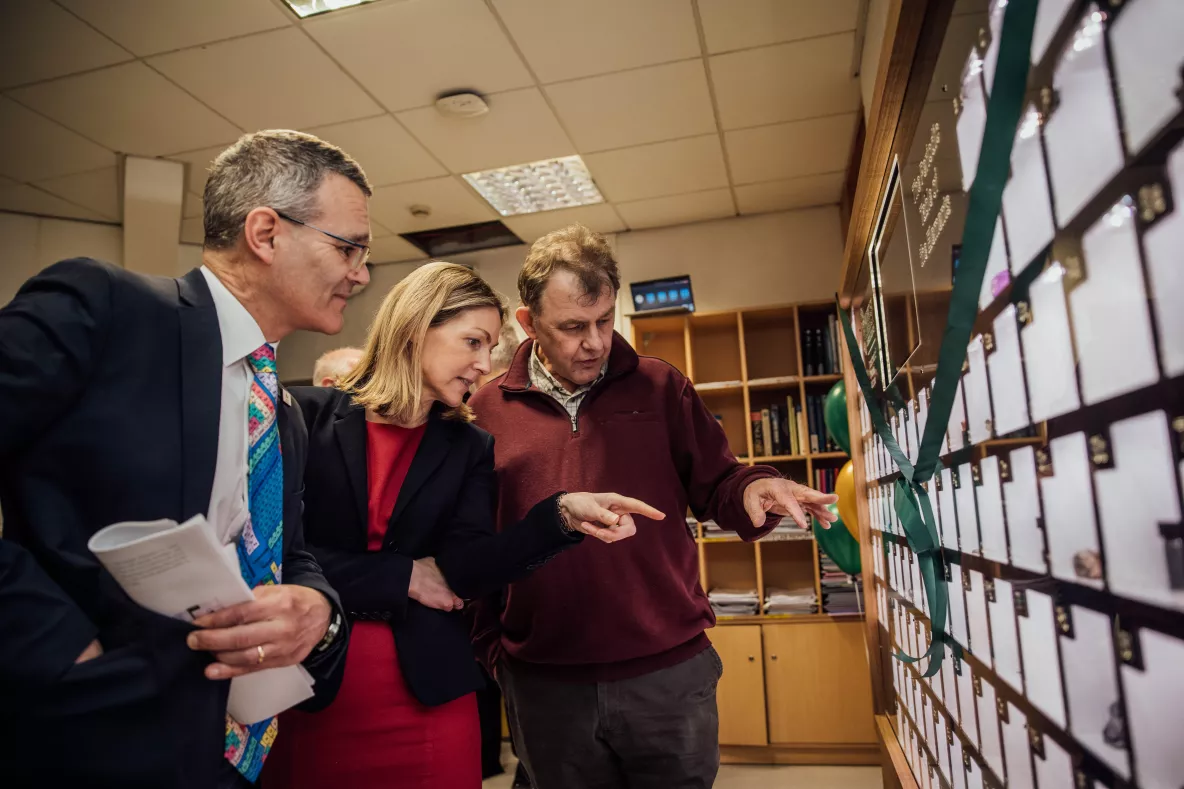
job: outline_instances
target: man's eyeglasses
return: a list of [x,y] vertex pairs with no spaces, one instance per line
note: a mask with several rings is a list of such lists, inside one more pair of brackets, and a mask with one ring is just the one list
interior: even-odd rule
[[274,211],[280,218],[292,223],[315,230],[347,246],[339,250],[345,258],[351,271],[357,271],[366,263],[369,257],[370,250],[368,246],[359,243],[342,237],[287,215],[278,211]]

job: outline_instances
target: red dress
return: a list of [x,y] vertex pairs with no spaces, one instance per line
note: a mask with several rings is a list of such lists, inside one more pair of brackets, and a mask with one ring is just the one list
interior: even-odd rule
[[[401,675],[391,626],[383,622],[358,621],[351,624],[351,637],[342,684],[336,700],[326,710],[314,714],[291,711],[280,716],[278,737],[266,763],[263,780],[268,789],[321,789],[338,786],[353,789],[479,789],[481,782],[480,731],[476,700],[474,693],[436,707],[426,707],[414,698]],[[424,432],[424,427],[412,429],[367,421],[368,501],[368,550],[379,550],[401,487]],[[349,491],[342,491],[342,507],[349,506]]]

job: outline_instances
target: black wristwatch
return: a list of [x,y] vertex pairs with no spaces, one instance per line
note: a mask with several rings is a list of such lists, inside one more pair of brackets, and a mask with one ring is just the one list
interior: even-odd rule
[[331,617],[330,622],[325,635],[313,651],[316,653],[322,653],[328,650],[335,642],[342,628],[342,618],[339,612],[334,611]]

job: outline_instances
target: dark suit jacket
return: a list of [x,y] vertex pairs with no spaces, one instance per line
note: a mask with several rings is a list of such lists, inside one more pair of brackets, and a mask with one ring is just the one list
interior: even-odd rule
[[[0,768],[3,786],[213,787],[223,759],[227,682],[208,681],[202,673],[212,657],[187,648],[188,624],[148,612],[131,602],[86,547],[89,537],[111,522],[171,518],[179,522],[208,509],[216,463],[222,367],[221,338],[213,299],[199,270],[177,280],[142,276],[85,258],[58,263],[29,281],[0,313],[0,501],[5,521],[0,547]],[[303,549],[300,497],[308,437],[297,406],[283,406],[278,413],[284,459],[284,582],[317,588],[339,605],[313,557]],[[341,643],[309,664],[322,705],[330,702],[346,646]],[[96,636],[106,650],[102,657],[76,666],[73,661]]]
[[391,515],[381,551],[367,552],[368,495],[366,412],[348,394],[328,388],[294,387],[290,390],[300,403],[309,429],[309,453],[305,481],[305,527],[309,546],[352,619],[386,620],[393,629],[402,674],[419,702],[437,706],[485,686],[475,660],[464,614],[427,608],[407,596],[413,560],[433,556],[455,594],[467,600],[497,591],[584,537],[562,530],[554,495],[538,503],[522,521],[496,535],[494,525],[497,488],[494,472],[493,437],[474,425],[442,418],[438,408],[432,413]]

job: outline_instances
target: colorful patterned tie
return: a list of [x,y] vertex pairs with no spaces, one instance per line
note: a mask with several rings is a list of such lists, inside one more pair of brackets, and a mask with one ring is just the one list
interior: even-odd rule
[[[281,583],[283,542],[283,466],[277,417],[278,401],[278,381],[274,350],[271,345],[265,344],[246,358],[253,374],[249,396],[248,417],[248,483],[249,517],[237,546],[240,567],[244,580],[253,588],[262,585]],[[278,724],[275,717],[246,727],[227,715],[225,756],[245,778],[253,782],[257,779],[277,734]]]

